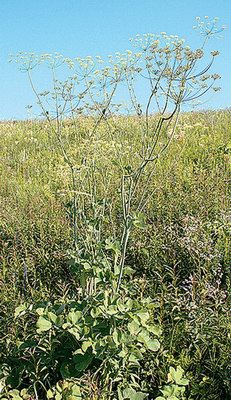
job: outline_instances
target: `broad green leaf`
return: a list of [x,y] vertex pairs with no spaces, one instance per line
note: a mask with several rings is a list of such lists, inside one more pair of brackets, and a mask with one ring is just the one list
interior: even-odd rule
[[90,313],[92,317],[93,318],[97,318],[101,313],[99,308],[97,306],[96,308],[92,308]]
[[149,320],[150,316],[150,315],[149,313],[144,311],[141,311],[137,313],[137,315],[140,319],[143,324],[144,324]]
[[172,367],[170,367],[169,372],[170,370],[169,375],[169,379],[170,377],[169,381],[171,381],[171,379],[177,383],[178,383],[178,382],[182,377],[184,372],[182,368],[178,366],[177,369],[176,369]]
[[36,313],[41,316],[45,313],[45,308],[41,307],[37,307],[39,308],[36,308]]
[[84,353],[82,349],[80,348],[73,352],[73,355],[75,355],[79,354],[84,355]]
[[114,268],[114,272],[115,276],[118,276],[120,272],[120,266],[116,263],[115,262]]
[[128,329],[131,335],[137,335],[141,330],[141,326],[140,328],[139,324],[134,321],[133,321],[129,323],[128,324]]
[[115,254],[119,255],[120,253],[120,242],[118,241],[111,241],[110,239],[106,239],[106,244],[105,248],[108,250],[112,250]]
[[145,343],[148,349],[155,352],[159,350],[160,348],[160,342],[156,339],[151,339],[145,342]]
[[184,372],[184,370],[180,367],[182,366],[177,366],[177,367],[174,378],[176,383],[179,385],[184,385],[184,381],[188,383],[185,383],[186,385],[190,382],[186,379],[182,379]]
[[118,400],[124,400],[122,392],[120,388],[119,387],[117,388]]
[[171,386],[167,387],[169,386],[165,386],[162,390],[161,388],[160,390],[165,397],[165,398],[169,398],[172,394],[173,396],[173,392]]
[[82,312],[80,311],[70,311],[67,316],[67,322],[68,320],[71,324],[75,325],[82,317]]
[[77,328],[75,327],[71,328],[69,328],[68,331],[70,333],[78,340],[80,339],[80,334]]
[[171,396],[167,399],[170,400],[179,400],[179,397],[174,395],[172,396]]
[[56,318],[56,320],[55,324],[59,327],[61,327],[63,323],[63,316],[62,315],[58,315]]
[[134,313],[129,313],[129,317],[133,319],[132,320],[136,322],[139,326],[141,325],[140,320],[138,316],[133,314]]
[[123,397],[124,399],[133,400],[143,400],[147,398],[147,394],[146,394],[142,392],[137,392],[132,388],[126,388],[123,392]]
[[134,348],[131,350],[134,355],[135,355],[137,359],[142,360],[144,357],[143,353],[144,353],[147,351],[143,348],[139,349],[137,346],[136,348]]
[[118,298],[117,304],[118,310],[121,312],[125,312],[126,310],[126,308],[123,302],[119,299]]
[[81,347],[83,352],[85,353],[86,352],[88,348],[92,346],[92,341],[85,341],[83,342]]
[[19,345],[19,349],[22,350],[28,348],[32,349],[33,348],[37,347],[38,344],[36,340],[29,339],[24,342],[20,342]]
[[114,315],[118,313],[118,309],[116,305],[110,305],[107,309],[107,314],[112,315]]
[[133,388],[125,388],[127,389],[123,390],[123,395],[124,399],[134,399],[134,394],[135,396],[136,392]]
[[68,398],[68,400],[71,400],[82,399],[81,390],[79,386],[75,384],[71,387],[71,394]]
[[168,382],[173,382],[173,381],[178,385],[180,385],[185,386],[189,384],[189,380],[185,378],[182,378],[184,373],[184,370],[180,367],[182,366],[177,366],[177,368],[170,367],[169,371],[170,371],[168,375]]
[[124,350],[122,350],[119,354],[118,352],[118,356],[122,358],[125,358],[127,354],[128,353]]
[[152,339],[149,334],[147,330],[143,329],[142,330],[139,334],[137,338],[138,340],[139,341],[145,344],[148,349],[152,351],[158,351],[160,347],[160,344],[158,340],[156,339]]
[[133,308],[134,303],[132,299],[128,299],[125,304],[126,309],[128,310],[132,310]]
[[10,390],[9,394],[11,399],[14,400],[22,400],[22,396],[21,398],[20,393],[18,390],[14,389],[12,390]]
[[64,323],[62,324],[62,328],[65,330],[72,327],[72,325],[69,321],[68,323]]
[[154,334],[155,335],[159,337],[161,335],[162,331],[160,327],[161,326],[155,325],[147,325],[146,327],[149,332]]
[[133,218],[133,225],[138,228],[143,229],[145,228],[145,215],[143,213],[139,212],[138,213],[134,213]]
[[75,378],[78,374],[78,372],[76,370],[75,365],[72,360],[70,361],[64,361],[61,366],[60,368],[60,372],[64,380],[67,379]]
[[150,337],[150,336],[147,330],[146,329],[142,329],[139,334],[137,338],[138,340],[139,341],[143,343],[145,343],[150,340],[151,340]]
[[20,316],[24,315],[27,309],[27,306],[24,304],[21,305],[17,307],[16,307],[14,315],[15,319],[16,318],[19,316]]
[[139,359],[133,354],[131,354],[128,359],[129,362],[131,363],[139,366],[140,364],[139,363]]
[[65,306],[66,305],[62,304],[56,309],[56,315],[58,315],[62,314],[65,308]]
[[51,399],[55,398],[54,397],[53,393],[51,389],[49,389],[46,394],[48,400]]
[[86,370],[86,369],[91,363],[94,357],[94,355],[90,353],[85,353],[84,355],[78,354],[73,357],[73,358],[75,365],[76,370],[81,372],[82,371]]
[[182,378],[178,383],[179,385],[186,386],[189,384],[189,379],[185,378]]
[[83,330],[84,334],[87,335],[90,331],[90,327],[86,325],[84,325]]
[[123,273],[125,274],[123,275],[129,276],[133,275],[135,271],[134,270],[133,268],[127,266],[126,268],[125,266]]
[[41,316],[40,316],[38,320],[36,325],[38,329],[37,328],[38,333],[47,331],[51,329],[52,325],[52,323],[48,320]]
[[118,330],[116,329],[115,328],[112,335],[114,343],[118,346],[120,344]]
[[161,389],[160,390],[165,397],[170,398],[170,397],[175,395],[176,394],[175,391],[175,385],[166,385]]
[[85,271],[89,271],[92,270],[92,266],[87,262],[82,263],[81,265]]
[[142,392],[136,392],[134,399],[135,400],[142,400],[147,399],[147,394],[146,394]]
[[56,325],[57,319],[56,313],[55,315],[53,312],[49,312],[48,311],[47,316],[51,322],[55,323]]

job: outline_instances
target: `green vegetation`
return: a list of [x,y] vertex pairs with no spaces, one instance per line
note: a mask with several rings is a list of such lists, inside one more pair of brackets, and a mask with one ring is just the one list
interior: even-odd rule
[[[199,20],[199,28],[205,38],[200,49],[193,51],[175,36],[169,38],[163,31],[161,38],[150,34],[136,37],[134,44],[136,50],[110,57],[106,66],[101,58],[67,59],[59,55],[19,54],[16,60],[28,77],[42,114],[41,120],[0,124],[1,150],[0,214],[1,285],[0,390],[0,399],[27,400],[51,399],[132,400],[229,399],[231,394],[230,377],[230,322],[228,313],[230,284],[229,233],[230,228],[228,186],[230,155],[230,111],[179,113],[184,104],[198,99],[213,87],[220,75],[208,73],[218,52],[211,52],[207,66],[200,67],[207,39],[220,31],[216,26],[216,20],[204,24]],[[48,66],[51,73],[51,88],[40,93],[34,82],[34,69],[42,64]],[[145,82],[148,98],[143,106],[137,100],[137,88],[142,78]],[[127,105],[118,102],[121,88]]]
[[[147,205],[147,217],[143,228],[134,228],[126,258],[127,277],[123,285],[122,297],[111,297],[109,289],[95,297],[90,295],[83,301],[76,285],[75,274],[80,274],[71,260],[70,194],[68,189],[71,184],[67,166],[58,152],[54,151],[52,139],[47,136],[44,122],[1,123],[1,327],[1,385],[5,388],[3,398],[33,398],[35,392],[42,398],[116,398],[115,389],[119,398],[142,399],[147,392],[151,398],[183,398],[185,392],[190,399],[228,399],[230,395],[230,322],[228,318],[228,292],[230,287],[229,254],[229,207],[227,190],[231,118],[229,111],[182,114],[169,154],[158,163],[152,185],[155,190]],[[83,154],[89,159],[94,154],[107,174],[107,191],[113,201],[105,215],[101,243],[105,259],[97,260],[94,265],[96,276],[103,265],[105,276],[116,248],[113,238],[120,226],[119,195],[116,185],[117,178],[112,161],[117,142],[107,137],[100,141],[99,150],[95,153],[96,142],[85,139],[74,149],[73,127],[66,122],[65,132],[71,150],[79,154],[78,163]],[[167,375],[172,368],[183,368],[187,377],[182,384]],[[135,143],[138,119],[134,117],[130,122],[132,137]],[[84,118],[80,127],[87,137],[90,122]],[[81,266],[87,272],[92,267],[86,259]],[[93,228],[95,221],[89,218],[87,236]],[[127,120],[123,117],[121,122],[127,130]],[[97,177],[101,183],[100,168]],[[99,201],[97,212],[102,205]]]

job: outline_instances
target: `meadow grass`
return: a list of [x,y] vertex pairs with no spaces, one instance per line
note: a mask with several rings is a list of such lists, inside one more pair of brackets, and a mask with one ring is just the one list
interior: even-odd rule
[[[187,399],[228,399],[231,394],[229,377],[230,367],[228,352],[230,340],[228,309],[230,285],[230,199],[228,189],[231,154],[231,110],[183,113],[170,149],[158,162],[149,187],[150,196],[145,208],[145,228],[133,230],[129,243],[125,266],[133,268],[133,286],[138,287],[142,296],[150,296],[155,305],[156,313],[163,329],[163,352],[159,362],[159,370],[152,359],[147,359],[139,376],[149,383],[150,388],[157,387],[162,384],[170,366],[179,364],[187,372],[191,383]],[[22,303],[46,300],[53,302],[57,299],[75,296],[76,285],[68,265],[68,251],[72,246],[70,217],[71,213],[72,186],[68,167],[59,152],[56,141],[45,122],[39,121],[11,122],[0,123],[0,259],[1,311],[0,315],[1,329],[1,358],[5,360],[3,354],[15,339],[15,330],[13,316],[15,308]],[[105,215],[102,236],[102,242],[109,237],[116,237],[121,228],[121,209],[119,188],[120,174],[116,161],[119,154],[128,165],[136,166],[139,146],[139,122],[137,117],[120,117],[114,135],[107,133],[106,125],[102,124],[94,138],[90,136],[92,121],[86,118],[80,119],[78,129],[81,133],[76,139],[76,130],[71,122],[65,121],[63,129],[65,148],[77,167],[85,162],[86,166],[78,176],[78,188],[87,209],[88,203],[90,173],[87,167],[89,163],[97,168],[94,178],[98,198],[107,197],[110,201]]]

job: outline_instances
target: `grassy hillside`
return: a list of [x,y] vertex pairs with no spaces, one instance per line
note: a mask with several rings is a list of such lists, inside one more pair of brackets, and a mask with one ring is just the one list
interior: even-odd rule
[[[226,111],[182,113],[174,139],[164,156],[159,159],[148,186],[148,199],[142,215],[142,227],[138,222],[130,238],[126,260],[127,273],[123,285],[124,298],[128,295],[133,299],[140,299],[144,308],[150,309],[150,316],[161,332],[155,332],[161,347],[152,351],[150,346],[145,354],[126,363],[122,361],[115,367],[117,354],[112,352],[110,368],[100,370],[98,361],[92,358],[84,368],[76,367],[74,372],[60,361],[57,343],[62,343],[63,334],[58,328],[49,336],[49,329],[39,330],[36,315],[37,308],[48,309],[79,300],[80,292],[78,280],[79,270],[73,262],[72,216],[73,212],[73,192],[70,170],[61,153],[55,137],[44,123],[32,121],[0,123],[0,278],[1,294],[0,379],[3,389],[1,398],[26,399],[64,398],[107,399],[140,399],[145,398],[158,399],[229,399],[231,395],[230,376],[230,321],[228,317],[230,285],[230,196],[228,188],[231,154],[231,112]],[[117,118],[115,131],[109,130],[105,121],[92,136],[92,121],[86,118],[80,120],[77,127],[67,120],[63,127],[64,148],[76,167],[78,211],[81,218],[77,233],[88,247],[93,258],[85,257],[85,263],[97,269],[99,261],[96,254],[106,254],[106,259],[112,261],[113,245],[121,234],[122,210],[120,196],[120,171],[118,158],[131,169],[138,164],[139,150],[139,118]],[[170,374],[168,369],[181,367],[188,381],[184,383]],[[69,359],[78,346],[71,343]],[[139,196],[143,189],[142,180],[138,190]],[[130,386],[126,393],[125,379]],[[74,336],[78,343],[83,339]],[[101,362],[106,365],[105,357]]]

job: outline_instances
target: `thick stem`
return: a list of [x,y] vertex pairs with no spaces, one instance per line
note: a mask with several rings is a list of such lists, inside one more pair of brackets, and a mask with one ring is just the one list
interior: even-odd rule
[[130,236],[131,227],[129,226],[128,225],[129,221],[126,221],[126,223],[124,227],[123,234],[122,254],[121,256],[119,269],[120,267],[119,276],[117,281],[116,294],[119,291],[123,275],[125,261],[127,248],[129,236]]
[[77,198],[76,189],[77,191],[76,182],[75,171],[73,166],[71,166],[72,185],[73,189],[73,229],[73,241],[74,249],[77,250]]

